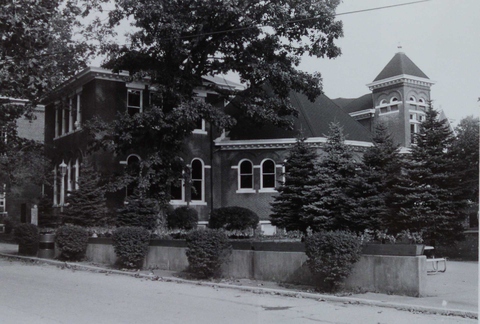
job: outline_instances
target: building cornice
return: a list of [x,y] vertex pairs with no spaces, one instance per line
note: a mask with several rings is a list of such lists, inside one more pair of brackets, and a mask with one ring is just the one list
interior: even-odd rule
[[[227,138],[217,138],[215,141],[215,146],[221,150],[230,150],[263,149],[286,149],[292,147],[296,142],[296,138],[267,139],[247,140],[230,140]],[[305,140],[305,143],[309,144],[313,147],[322,147],[327,141],[327,137],[313,137]],[[356,141],[350,140],[346,140],[344,143],[355,148],[361,149],[369,147],[373,145],[371,142]]]
[[396,76],[389,78],[380,80],[367,84],[370,90],[381,88],[392,85],[405,83],[415,85],[425,86],[429,87],[436,83],[429,79],[410,75],[406,74],[401,75]]

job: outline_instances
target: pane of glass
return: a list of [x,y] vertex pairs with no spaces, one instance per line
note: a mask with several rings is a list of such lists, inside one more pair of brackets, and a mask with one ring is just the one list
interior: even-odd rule
[[266,188],[275,188],[275,175],[264,175],[263,178],[263,187]]
[[251,175],[241,175],[240,182],[240,188],[243,189],[253,189],[253,176]]
[[263,173],[271,173],[269,174],[275,173],[275,165],[273,161],[268,160],[263,163]]
[[174,200],[182,200],[182,185],[181,181],[177,181],[176,183],[171,185],[171,199]]
[[192,162],[192,166],[191,175],[192,179],[202,180],[202,164],[199,160],[195,160]]
[[193,200],[197,201],[202,200],[202,181],[200,180],[194,180],[192,183],[191,198],[192,202]]
[[130,90],[128,92],[128,106],[135,107],[140,107],[140,91]]
[[249,161],[245,161],[241,163],[240,168],[240,173],[243,174],[251,174],[252,172],[252,165]]

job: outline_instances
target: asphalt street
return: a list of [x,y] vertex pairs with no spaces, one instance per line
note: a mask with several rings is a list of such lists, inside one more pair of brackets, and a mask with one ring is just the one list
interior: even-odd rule
[[74,270],[64,267],[0,258],[0,323],[181,323],[360,323],[477,323],[477,320],[454,316],[437,315],[343,302],[335,302],[294,297],[279,296],[274,294],[258,293],[184,283],[166,282],[113,274]]

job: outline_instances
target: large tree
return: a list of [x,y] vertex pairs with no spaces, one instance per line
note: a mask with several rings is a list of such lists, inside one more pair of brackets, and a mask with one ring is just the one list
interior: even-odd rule
[[373,146],[369,147],[365,152],[362,159],[363,163],[358,166],[358,171],[355,177],[351,178],[351,182],[347,189],[347,193],[353,200],[352,208],[349,212],[349,218],[353,220],[357,223],[357,230],[371,229],[371,230],[388,228],[390,220],[396,218],[391,212],[390,204],[392,193],[392,189],[398,180],[401,170],[401,158],[399,154],[399,146],[395,144],[391,135],[385,125],[380,123],[376,127],[373,136]]
[[[42,97],[56,86],[70,77],[80,69],[86,66],[86,58],[92,48],[83,41],[73,40],[74,29],[80,26],[77,17],[81,15],[81,11],[75,0],[5,0],[0,7],[0,133],[2,137],[0,144],[0,185],[5,184],[8,195],[23,195],[22,191],[32,184],[36,185],[45,183],[45,173],[48,163],[43,155],[43,147],[37,143],[18,138],[16,120],[24,115],[28,118],[35,118],[32,108],[39,102]],[[11,98],[24,99],[25,105],[12,104]]]
[[352,178],[356,176],[357,163],[353,159],[353,153],[350,147],[345,144],[345,138],[342,128],[337,121],[330,125],[330,129],[324,149],[325,154],[322,156],[312,180],[313,185],[306,186],[304,193],[306,196],[307,204],[303,207],[302,221],[310,226],[313,231],[332,230],[350,230],[354,231],[358,230],[356,220],[351,218],[350,213],[352,209],[352,198],[348,196],[348,190]]
[[457,180],[460,186],[460,199],[467,199],[468,203],[470,218],[470,226],[478,226],[479,187],[479,136],[480,122],[478,117],[469,116],[461,120],[456,129],[456,136],[451,149],[457,175]]
[[404,174],[399,184],[395,186],[394,206],[396,213],[395,223],[391,225],[395,231],[406,230],[423,231],[427,243],[432,245],[448,243],[460,239],[463,232],[463,223],[465,216],[463,212],[465,204],[465,199],[458,199],[460,188],[455,169],[456,167],[450,151],[453,139],[453,135],[447,120],[440,120],[437,112],[430,103],[426,113],[426,119],[421,123],[420,132],[414,135],[415,144],[411,148],[411,153],[405,165]]
[[[179,175],[169,175],[165,170],[170,170],[175,158],[174,153],[180,151],[183,141],[193,130],[197,121],[202,118],[220,127],[229,127],[232,121],[220,114],[211,102],[198,102],[195,98],[194,89],[202,85],[202,77],[233,72],[248,86],[236,103],[244,114],[257,123],[270,123],[287,127],[291,126],[291,116],[297,114],[296,108],[289,102],[289,91],[303,92],[312,100],[322,93],[320,74],[310,74],[297,70],[302,54],[332,58],[340,55],[340,50],[333,42],[342,35],[342,23],[335,20],[335,9],[340,1],[262,1],[258,0],[236,1],[186,0],[171,1],[141,0],[136,1],[115,1],[115,9],[109,13],[109,19],[106,25],[97,21],[103,50],[108,58],[105,67],[130,71],[134,78],[147,76],[156,90],[150,109],[145,109],[144,116],[121,117],[113,130],[105,132],[108,144],[113,139],[113,149],[119,153],[130,150],[143,151],[141,166],[143,178],[139,183],[142,190],[166,194],[171,183],[167,179],[178,179]],[[104,36],[127,17],[132,21],[132,31],[126,46],[106,42]],[[222,101],[237,93],[232,89],[218,88],[213,83],[210,90],[215,90]],[[144,135],[149,140],[144,142],[134,139]],[[145,131],[154,122],[155,126]]]
[[272,203],[272,213],[270,216],[271,224],[290,231],[298,230],[305,233],[309,225],[302,219],[303,207],[307,202],[305,192],[306,186],[313,185],[314,178],[318,156],[315,148],[305,142],[306,138],[299,138],[289,152],[284,165],[285,171],[283,175],[284,179],[277,188],[278,192]]
[[35,104],[40,97],[71,76],[81,68],[85,66],[86,58],[92,48],[84,42],[72,40],[75,28],[80,26],[78,18],[81,14],[81,10],[75,0],[44,0],[40,1],[32,0],[8,0],[3,2],[0,9],[0,96],[26,99]]

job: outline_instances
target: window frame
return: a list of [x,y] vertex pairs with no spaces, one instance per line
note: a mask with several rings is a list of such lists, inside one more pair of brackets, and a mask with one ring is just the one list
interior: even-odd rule
[[[248,159],[244,159],[240,160],[237,166],[237,193],[255,193],[256,191],[254,185],[255,187],[254,169],[254,165],[252,161]],[[242,176],[251,176],[251,187],[248,187],[242,188]],[[249,163],[251,167],[251,173],[242,173],[242,164],[244,163]]]
[[[276,187],[277,180],[277,176],[276,171],[277,165],[274,160],[267,158],[262,161],[260,165],[260,188],[259,192],[277,192]],[[272,187],[265,187],[264,182],[265,182],[264,177],[267,176],[273,176],[273,180],[274,186]],[[273,173],[267,173],[264,171],[264,167],[265,163],[267,163],[269,162],[273,163]]]
[[[132,88],[127,88],[127,94],[126,109],[126,113],[130,115],[131,116],[135,115],[137,113],[142,113],[143,111],[143,91],[142,89]],[[130,99],[130,93],[134,93],[137,92],[139,93],[139,106],[136,106],[130,105],[129,97]],[[134,109],[139,110],[134,113],[130,113],[131,108],[132,109]]]
[[[190,204],[193,205],[200,205],[205,204],[205,165],[202,159],[198,158],[194,158],[191,162],[189,168],[190,166],[190,183],[191,181],[190,188]],[[194,181],[200,182],[200,187],[201,191],[200,195],[200,199],[198,199],[194,200],[192,196],[192,188],[194,188]],[[195,161],[200,163],[200,168],[201,178],[199,179],[194,179],[193,176],[193,169]]]

